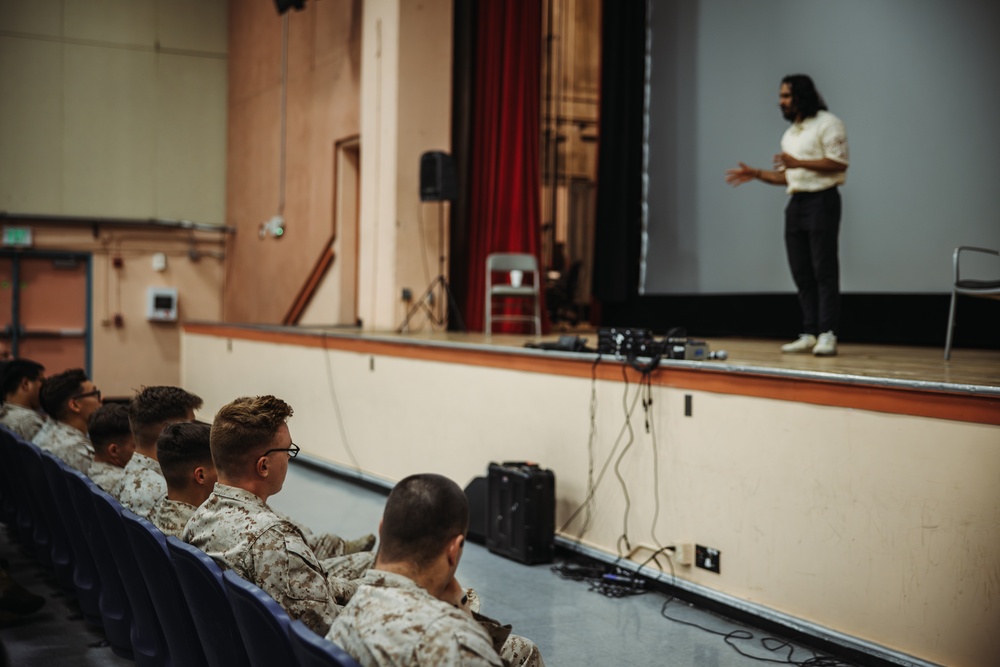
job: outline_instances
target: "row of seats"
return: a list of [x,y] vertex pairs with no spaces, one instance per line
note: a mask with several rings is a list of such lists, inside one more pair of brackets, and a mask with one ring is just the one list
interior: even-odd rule
[[144,667],[229,667],[285,665],[306,667],[357,666],[358,662],[333,643],[317,635],[299,621],[290,619],[284,610],[261,589],[230,571],[224,571],[205,553],[173,537],[167,537],[150,522],[132,513],[80,472],[0,426],[0,459],[10,464],[0,466],[0,519],[41,564],[50,569],[61,586],[75,595],[87,623],[102,628],[113,652]]

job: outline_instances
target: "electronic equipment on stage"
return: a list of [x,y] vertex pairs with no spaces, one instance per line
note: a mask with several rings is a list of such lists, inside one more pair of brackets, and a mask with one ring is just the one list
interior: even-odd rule
[[714,360],[725,360],[729,355],[723,350],[713,352],[705,341],[694,340],[685,336],[681,330],[674,329],[661,339],[657,340],[647,328],[607,328],[598,330],[598,353],[613,355],[617,358],[631,361],[640,358],[654,359],[657,363],[661,358],[697,361]]

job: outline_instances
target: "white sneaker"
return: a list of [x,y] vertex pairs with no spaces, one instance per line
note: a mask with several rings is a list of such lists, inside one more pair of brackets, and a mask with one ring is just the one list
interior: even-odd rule
[[795,341],[784,345],[780,348],[783,353],[804,353],[812,351],[817,342],[817,338],[811,334],[800,334],[799,338]]
[[819,334],[818,341],[812,351],[815,356],[835,356],[837,353],[837,336],[831,331]]

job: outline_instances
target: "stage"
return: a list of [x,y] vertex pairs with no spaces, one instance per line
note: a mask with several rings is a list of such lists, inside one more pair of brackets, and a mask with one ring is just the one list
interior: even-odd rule
[[[650,379],[653,384],[692,389],[894,413],[1000,425],[1000,351],[954,349],[951,361],[944,361],[942,349],[925,347],[839,343],[837,357],[815,357],[810,354],[782,354],[779,347],[785,341],[731,338],[704,339],[712,351],[726,350],[727,360],[691,361],[662,359]],[[526,343],[555,343],[558,333],[538,338],[524,335],[443,332],[415,333],[362,332],[356,329],[186,323],[186,332],[407,358],[501,368],[547,374],[620,379],[622,361],[611,355],[554,351],[525,347]],[[578,329],[570,333],[584,338],[588,347],[597,349],[597,331]]]
[[[1000,352],[957,349],[946,363],[941,349],[841,343],[839,356],[781,355],[777,340],[708,339],[711,349],[728,351],[726,361],[665,360],[645,374],[611,356],[524,348],[526,336],[437,333],[405,334],[188,322],[182,335],[182,385],[205,399],[204,420],[238,395],[273,394],[293,405],[290,433],[305,455],[350,474],[389,485],[416,471],[434,471],[465,484],[484,473],[490,461],[536,461],[556,474],[556,531],[561,540],[637,567],[666,545],[696,543],[722,552],[720,573],[678,563],[663,574],[678,586],[902,664],[996,664],[1000,657],[1000,607],[993,598],[997,589],[996,548],[1000,541]],[[594,332],[573,332],[597,347]]]

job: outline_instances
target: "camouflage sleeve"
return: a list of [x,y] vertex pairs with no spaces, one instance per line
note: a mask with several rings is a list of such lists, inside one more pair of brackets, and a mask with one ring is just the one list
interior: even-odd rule
[[298,619],[319,635],[324,636],[339,612],[339,608],[334,600],[321,566],[301,535],[296,532],[271,529],[264,532],[252,545],[255,582],[278,602],[293,619]]
[[418,664],[439,665],[456,665],[464,667],[503,667],[504,664],[497,652],[483,634],[457,627],[452,623],[433,623],[427,627],[424,640],[420,642],[416,650]]
[[85,474],[87,474],[93,461],[93,455],[87,450],[86,446],[81,444],[67,449],[65,453],[65,463]]

